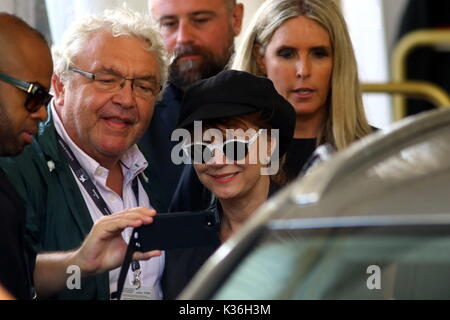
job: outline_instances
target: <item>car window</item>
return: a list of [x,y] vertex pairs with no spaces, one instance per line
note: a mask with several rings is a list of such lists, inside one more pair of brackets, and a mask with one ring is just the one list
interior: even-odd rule
[[272,230],[242,262],[214,295],[212,299],[437,299],[450,299],[450,228],[450,226],[393,226],[354,228],[343,228],[308,230]]

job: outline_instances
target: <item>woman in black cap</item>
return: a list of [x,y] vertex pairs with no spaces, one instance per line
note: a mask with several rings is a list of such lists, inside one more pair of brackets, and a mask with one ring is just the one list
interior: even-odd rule
[[200,82],[189,88],[184,97],[178,127],[186,138],[181,144],[183,150],[189,161],[193,163],[197,175],[202,184],[215,196],[210,208],[216,212],[220,225],[216,243],[212,243],[209,247],[202,247],[190,249],[171,250],[166,253],[166,264],[163,285],[165,298],[172,299],[176,297],[210,255],[239,228],[278,188],[277,179],[280,175],[279,166],[292,138],[295,125],[295,112],[291,105],[278,93],[269,79],[252,75],[248,73],[230,70],[221,72],[216,76]]

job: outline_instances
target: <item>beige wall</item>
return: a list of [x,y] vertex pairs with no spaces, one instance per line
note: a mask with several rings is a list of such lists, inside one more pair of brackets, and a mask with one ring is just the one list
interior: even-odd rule
[[251,19],[256,11],[259,7],[265,0],[237,0],[238,3],[243,3],[244,5],[244,17],[243,28],[241,33],[239,37],[237,38],[236,43],[239,43],[240,39],[241,39],[245,29],[248,25],[251,20]]
[[406,6],[408,4],[408,0],[383,0],[384,21],[386,28],[386,38],[389,52],[392,52],[393,47],[396,41],[397,33],[400,21]]

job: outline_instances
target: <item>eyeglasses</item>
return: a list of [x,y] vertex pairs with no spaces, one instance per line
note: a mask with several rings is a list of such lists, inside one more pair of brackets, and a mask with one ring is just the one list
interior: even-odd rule
[[255,142],[262,131],[262,129],[249,140],[235,139],[227,140],[220,144],[209,144],[202,142],[198,142],[186,145],[186,146],[181,147],[185,153],[195,164],[209,163],[214,156],[214,153],[216,149],[223,153],[229,161],[235,162],[243,160],[248,154],[250,145]]
[[93,80],[96,87],[104,91],[109,92],[114,92],[122,88],[127,80],[131,81],[133,91],[136,96],[146,99],[150,99],[156,97],[162,89],[161,85],[156,81],[152,78],[126,78],[122,76],[117,74],[104,72],[105,73],[92,73],[81,70],[71,66],[70,65],[69,70],[79,74],[89,79]]
[[53,97],[43,86],[36,82],[31,83],[20,80],[12,77],[3,73],[0,73],[0,80],[28,93],[27,98],[25,102],[25,107],[29,113],[33,113],[39,110],[42,106],[46,106],[50,102]]

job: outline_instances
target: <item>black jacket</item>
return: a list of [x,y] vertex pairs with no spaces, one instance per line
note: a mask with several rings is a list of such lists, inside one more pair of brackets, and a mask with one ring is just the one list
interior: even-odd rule
[[172,150],[178,142],[171,141],[172,132],[175,130],[181,107],[183,92],[179,89],[169,83],[164,92],[162,100],[157,102],[152,119],[148,129],[140,141],[140,147],[143,153],[148,156],[150,169],[162,183],[163,191],[165,193],[166,203],[170,203],[171,198],[174,193],[178,183],[179,178],[183,169],[183,165],[176,165],[172,162],[171,155]]
[[12,185],[10,184],[3,171],[0,168],[0,251],[1,255],[0,262],[0,283],[15,297],[22,300],[32,298],[32,277],[36,255],[25,242],[25,209],[23,201]]

